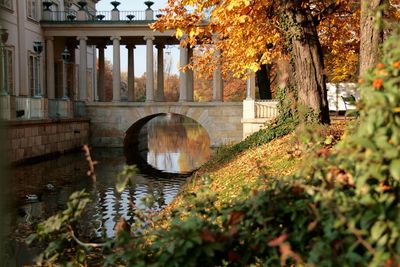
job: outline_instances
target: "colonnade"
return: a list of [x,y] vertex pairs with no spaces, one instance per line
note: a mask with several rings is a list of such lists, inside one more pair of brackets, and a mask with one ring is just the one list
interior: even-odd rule
[[[146,102],[160,101],[164,101],[164,44],[155,42],[155,36],[143,36],[146,46]],[[87,48],[88,36],[79,36],[75,39],[79,42],[79,51],[78,84],[77,100],[88,101],[87,88]],[[110,36],[113,51],[112,74],[113,79],[112,84],[112,102],[121,102],[121,61],[120,56],[121,36]],[[54,61],[54,38],[49,36],[46,40],[46,73],[47,71],[46,79],[48,95],[49,98],[55,98],[55,88]],[[193,70],[189,69],[179,73],[179,102],[189,102],[194,101],[194,77]],[[107,48],[105,44],[101,44],[96,46],[98,50],[98,65],[97,86],[94,98],[102,102],[106,101],[105,82],[105,49]],[[125,44],[128,52],[128,82],[127,86],[128,92],[128,101],[135,101],[134,62],[134,56],[135,44]],[[221,73],[221,69],[217,66],[213,76],[213,101],[223,101],[223,82]],[[193,56],[193,49],[188,47],[180,47],[180,66],[185,66],[190,62]],[[154,45],[157,50],[157,71],[156,69],[157,88],[154,88]]]

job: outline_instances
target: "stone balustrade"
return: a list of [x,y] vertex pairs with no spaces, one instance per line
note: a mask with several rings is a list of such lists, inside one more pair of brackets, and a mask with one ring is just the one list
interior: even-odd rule
[[273,100],[266,100],[262,101],[259,100],[255,101],[255,118],[264,118],[269,119],[277,117],[278,113],[277,105],[277,101]]
[[243,117],[241,121],[243,125],[243,139],[255,132],[259,130],[269,121],[277,117],[278,113],[277,105],[278,101],[274,100],[255,100],[251,98],[243,100]]

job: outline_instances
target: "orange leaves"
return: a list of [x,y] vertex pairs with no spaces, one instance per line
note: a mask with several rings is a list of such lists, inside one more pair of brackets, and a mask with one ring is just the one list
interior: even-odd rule
[[[166,9],[163,10],[165,15],[152,25],[153,28],[162,31],[166,29],[174,29],[176,38],[181,39],[181,45],[188,45],[206,50],[211,45],[221,51],[222,60],[217,60],[209,53],[202,53],[203,59],[198,59],[194,65],[199,71],[204,72],[206,76],[211,73],[215,65],[222,64],[222,71],[224,75],[230,73],[239,78],[244,78],[248,73],[249,68],[251,72],[256,72],[261,64],[268,64],[286,55],[288,50],[285,46],[288,35],[282,22],[281,14],[285,13],[285,9],[298,4],[296,1],[268,0],[228,0],[224,1],[214,0],[170,0]],[[338,80],[345,80],[356,72],[358,60],[356,46],[358,39],[358,31],[354,26],[358,19],[350,3],[354,0],[335,0],[319,1],[303,0],[297,8],[308,9],[305,11],[321,17],[320,36],[332,54],[332,64],[328,64],[328,68]],[[326,16],[324,12],[328,7],[335,4],[343,9],[334,15]],[[333,45],[332,39],[340,40]]]
[[382,88],[383,83],[383,79],[377,78],[375,78],[373,82],[373,88],[379,90]]
[[400,61],[397,61],[393,63],[393,67],[399,69],[400,69]]

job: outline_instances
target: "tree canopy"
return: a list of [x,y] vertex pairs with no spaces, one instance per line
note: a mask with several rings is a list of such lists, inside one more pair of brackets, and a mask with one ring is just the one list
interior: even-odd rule
[[[327,20],[336,24],[336,28],[340,28],[354,18],[342,14],[350,14],[357,5],[357,0],[333,0],[319,1],[313,0],[291,1],[281,0],[276,1],[268,0],[230,0],[226,1],[208,0],[181,0],[175,1],[169,0],[163,16],[152,26],[161,31],[168,29],[176,29],[176,37],[181,38],[181,46],[199,46],[204,52],[192,62],[203,73],[210,74],[215,67],[222,64],[222,70],[223,74],[232,73],[238,77],[245,77],[251,72],[256,72],[263,64],[269,64],[277,59],[293,59],[297,88],[299,92],[299,103],[308,107],[316,114],[321,122],[329,122],[329,118],[325,82],[325,74],[322,50],[318,33],[318,26],[322,23],[328,26]],[[329,31],[335,31],[335,28],[325,26],[320,28],[322,35],[327,37],[332,36]],[[349,34],[358,35],[351,29],[344,27]]]

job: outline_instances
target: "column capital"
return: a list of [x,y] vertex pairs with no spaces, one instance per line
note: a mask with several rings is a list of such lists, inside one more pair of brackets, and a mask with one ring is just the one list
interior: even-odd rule
[[153,36],[144,36],[144,38],[143,39],[147,41],[147,40],[151,40],[154,41],[155,39],[155,37]]
[[163,44],[156,44],[156,48],[159,49],[164,49],[165,47],[165,45]]
[[76,40],[77,39],[79,41],[83,40],[86,41],[89,39],[85,36],[77,36]]
[[48,41],[54,41],[54,37],[52,36],[45,36],[45,40]]
[[113,41],[116,40],[120,41],[121,39],[121,37],[119,36],[111,36],[110,39],[111,40]]
[[136,47],[136,46],[132,44],[130,44],[126,45],[126,48],[129,49],[135,49]]

